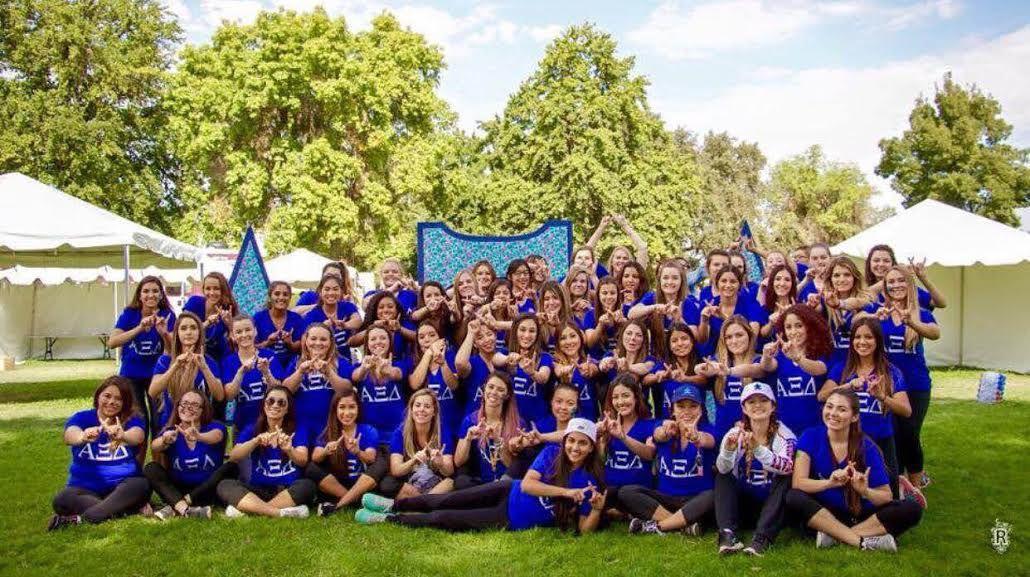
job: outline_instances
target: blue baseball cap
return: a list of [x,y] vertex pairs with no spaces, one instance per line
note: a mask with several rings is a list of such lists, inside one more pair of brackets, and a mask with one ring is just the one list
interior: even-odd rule
[[674,389],[670,396],[670,403],[674,404],[681,400],[687,399],[702,405],[704,404],[704,396],[702,392],[697,386],[690,384],[683,384]]

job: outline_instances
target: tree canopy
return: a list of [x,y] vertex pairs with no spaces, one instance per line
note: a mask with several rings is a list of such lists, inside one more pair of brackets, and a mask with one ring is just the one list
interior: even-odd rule
[[876,171],[878,175],[891,179],[892,187],[903,196],[905,205],[910,206],[929,197],[1011,225],[1019,225],[1014,209],[1030,203],[1030,167],[1027,163],[1030,150],[1017,148],[1005,142],[1012,135],[1012,126],[1001,117],[1001,105],[974,85],[963,88],[948,73],[931,100],[920,96],[909,118],[909,128],[901,136],[881,140],[879,145],[883,155]]

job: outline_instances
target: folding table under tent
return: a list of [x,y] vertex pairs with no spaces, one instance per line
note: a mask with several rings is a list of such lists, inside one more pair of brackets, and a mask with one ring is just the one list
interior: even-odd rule
[[[130,267],[158,267],[162,269],[194,268],[201,255],[199,249],[107,211],[19,173],[0,174],[0,269],[19,267],[54,269],[88,269],[96,272],[102,267],[110,267],[99,278],[117,269],[122,285],[121,305],[112,305],[112,295],[108,291],[103,309],[105,315],[125,304],[131,284]],[[37,298],[41,282],[34,282],[28,287],[5,282],[0,287],[0,354],[20,359],[30,355],[30,337],[49,335],[91,340],[86,327],[76,325],[76,316],[97,306],[91,301],[79,302],[52,301]],[[113,327],[114,319],[108,316],[107,328]],[[48,320],[46,326],[36,322],[44,318]],[[46,308],[46,315],[39,315],[41,307]]]
[[930,278],[941,291],[947,302],[946,308],[933,311],[941,327],[941,339],[924,343],[928,361],[933,365],[961,365],[1030,373],[1030,308],[1026,304],[1030,289],[1030,234],[929,198],[865,230],[833,247],[833,254],[844,254],[863,262],[873,245],[890,244],[900,263],[907,263],[910,257],[920,260],[925,257]]

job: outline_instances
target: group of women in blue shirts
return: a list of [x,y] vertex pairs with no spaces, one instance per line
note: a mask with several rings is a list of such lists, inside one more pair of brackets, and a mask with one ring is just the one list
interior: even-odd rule
[[[575,531],[594,531],[623,516],[633,533],[700,532],[717,527],[720,553],[763,554],[790,518],[818,533],[816,544],[894,550],[897,536],[918,522],[926,501],[920,489],[927,484],[919,433],[928,408],[930,381],[921,342],[940,336],[931,309],[945,304],[920,265],[900,266],[886,245],[872,249],[863,275],[848,257],[832,257],[825,245],[808,246],[804,263],[780,251],[760,252],[753,244],[709,252],[701,272],[710,281],[698,290],[689,281],[697,276],[682,259],[664,260],[651,268],[645,247],[623,218],[604,219],[622,225],[638,249],[617,246],[606,266],[597,261],[592,243],[574,250],[571,268],[555,279],[546,260],[536,255],[512,261],[500,277],[488,261],[472,263],[449,283],[414,283],[394,258],[381,264],[379,290],[355,296],[345,265],[328,264],[317,287],[294,298],[288,283],[272,282],[264,311],[242,316],[224,276],[212,272],[178,316],[171,310],[159,278],[145,277],[115,326],[110,345],[121,349],[121,372],[99,384],[92,408],[73,415],[64,429],[73,460],[68,485],[55,499],[51,528],[104,520],[147,508],[153,490],[163,503],[155,517],[211,517],[212,506],[224,505],[227,516],[305,517],[313,504],[323,517],[353,506],[358,520],[461,530],[555,525]],[[765,258],[765,278],[752,282],[744,256],[734,248],[746,248]],[[747,548],[737,536],[746,526],[756,529]]]

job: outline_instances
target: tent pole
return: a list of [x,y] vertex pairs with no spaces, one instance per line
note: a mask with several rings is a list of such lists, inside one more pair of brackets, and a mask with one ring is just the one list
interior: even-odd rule
[[967,267],[963,266],[960,269],[960,280],[959,323],[959,334],[958,338],[959,352],[959,365],[966,366],[964,355],[964,343],[965,321],[965,271]]
[[30,359],[32,358],[34,338],[36,331],[36,315],[38,288],[38,283],[33,281],[33,288],[31,309],[30,318],[29,345],[26,359]]
[[127,307],[129,300],[130,267],[130,248],[128,244],[123,247],[124,280],[125,285],[123,290],[124,296],[124,302]]

